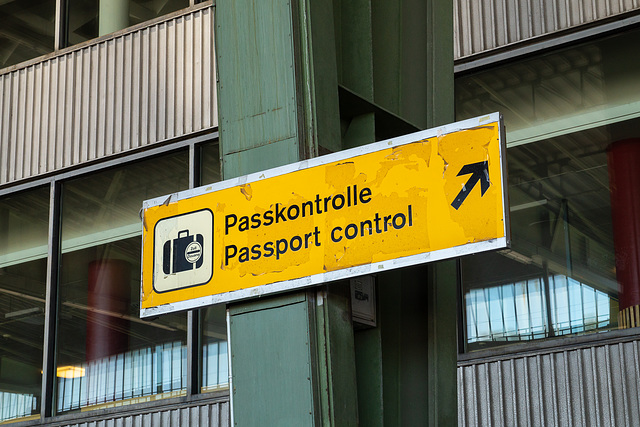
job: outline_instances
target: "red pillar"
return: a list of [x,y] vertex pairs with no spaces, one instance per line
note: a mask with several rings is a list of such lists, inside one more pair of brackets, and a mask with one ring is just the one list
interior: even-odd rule
[[123,260],[98,260],[89,264],[87,327],[86,348],[86,359],[90,361],[127,351],[129,346],[129,337],[130,321],[119,316],[129,314],[130,296],[130,286],[131,268],[129,263]]
[[640,139],[628,139],[612,143],[608,149],[608,165],[615,250],[616,275],[619,286],[619,328],[640,327]]

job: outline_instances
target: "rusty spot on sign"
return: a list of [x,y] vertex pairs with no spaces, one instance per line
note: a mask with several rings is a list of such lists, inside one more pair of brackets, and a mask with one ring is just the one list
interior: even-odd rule
[[242,185],[240,188],[241,193],[246,197],[247,201],[250,201],[252,197],[252,189],[250,184],[244,184],[246,185]]

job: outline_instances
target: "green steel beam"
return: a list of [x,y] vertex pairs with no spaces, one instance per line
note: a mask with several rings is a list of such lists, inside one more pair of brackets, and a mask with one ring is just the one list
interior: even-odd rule
[[[289,163],[317,153],[319,145],[326,150],[340,149],[338,90],[333,41],[333,15],[330,2],[314,0],[297,0],[292,3],[284,0],[227,0],[216,3],[216,36],[219,77],[218,88],[220,139],[224,177],[229,178]],[[233,413],[235,425],[249,426],[357,425],[357,405],[353,337],[348,294],[343,285],[335,284],[303,292],[266,298],[256,301],[229,304]]]
[[317,361],[319,394],[323,417],[321,425],[340,426],[358,426],[355,354],[353,332],[350,309],[350,290],[348,282],[340,282],[321,287],[316,294],[315,303],[317,342]]
[[[425,128],[453,121],[453,73],[452,2],[444,0],[396,0],[388,1],[298,0],[291,3],[281,0],[218,0],[216,10],[220,127],[224,177],[228,178],[287,163],[321,152],[356,146],[417,126]],[[378,275],[378,327],[353,332],[346,284],[334,284],[290,295],[272,297],[253,303],[230,304],[230,350],[232,358],[234,409],[237,425],[357,425],[377,426],[388,425],[453,425],[456,421],[456,272],[454,260]],[[338,84],[343,86],[338,104]]]
[[[343,147],[348,148],[369,141],[391,137],[411,124],[426,128],[454,121],[453,104],[453,4],[446,0],[401,0],[380,2],[370,1],[354,10],[352,1],[335,0],[334,8],[340,11],[338,33],[339,81],[351,92],[370,102],[373,113],[343,117]],[[360,423],[367,426],[454,425],[457,421],[456,378],[457,342],[456,290],[458,286],[454,260],[378,275],[378,326],[374,329],[355,331]],[[363,109],[363,103],[350,99],[346,106],[356,111]],[[366,44],[369,39],[371,46],[349,46],[354,43]],[[349,34],[353,30],[360,34]]]
[[457,312],[456,308],[457,300],[457,289],[459,280],[456,260],[446,260],[431,265],[427,296],[428,310],[427,333],[428,337],[428,416],[429,426],[457,426]]
[[308,91],[303,98],[302,102],[304,114],[303,129],[306,135],[305,154],[310,157],[327,152],[339,151],[341,147],[338,94],[338,83],[335,40],[334,33],[333,6],[331,0],[299,0],[298,16],[300,24],[300,59],[299,63],[301,79]]
[[297,294],[283,296],[253,303],[236,304],[230,307],[229,323],[232,378],[233,423],[238,426],[259,427],[270,425],[289,426],[314,426],[317,418],[314,400],[314,381],[312,355],[312,340],[310,334],[310,312],[313,308],[309,303],[304,292]]
[[282,0],[221,0],[216,3],[216,52],[218,72],[218,93],[220,142],[224,177],[228,178],[298,161],[300,157],[300,136],[298,125],[300,114],[298,103],[299,99],[296,81],[296,61],[294,50],[292,8],[289,2]]

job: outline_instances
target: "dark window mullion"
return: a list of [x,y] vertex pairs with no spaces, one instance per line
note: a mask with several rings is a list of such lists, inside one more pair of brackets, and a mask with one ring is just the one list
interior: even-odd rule
[[[199,393],[200,385],[199,375],[200,371],[200,333],[199,310],[189,310],[187,314],[187,368],[186,391],[188,396]],[[189,148],[189,189],[194,188],[200,185],[201,177],[201,146],[193,144]]]
[[58,291],[57,293],[59,270],[60,242],[61,185],[60,181],[53,180],[50,185],[49,221],[48,240],[47,274],[46,281],[45,322],[43,349],[43,375],[41,399],[41,415],[42,419],[53,416],[53,405],[55,397],[54,386],[56,372],[55,361],[55,342],[57,319],[57,307]]

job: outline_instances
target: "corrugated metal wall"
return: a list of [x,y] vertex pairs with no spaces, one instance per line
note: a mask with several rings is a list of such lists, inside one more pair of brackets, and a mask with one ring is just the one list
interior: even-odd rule
[[574,27],[635,10],[640,7],[640,1],[635,0],[480,0],[455,0],[454,5],[454,55],[456,59],[546,34]]
[[0,185],[146,145],[217,126],[217,113],[213,24],[213,7],[209,6],[141,29],[116,36],[11,72],[0,76]]
[[116,414],[96,416],[92,416],[91,412],[85,413],[82,421],[76,422],[69,422],[51,421],[45,424],[49,426],[90,427],[122,427],[126,426],[133,427],[137,426],[154,427],[230,427],[229,406],[229,401],[212,402],[202,403],[195,405],[176,405],[148,411],[127,412],[127,406],[121,408],[123,415]]
[[458,364],[458,426],[626,426],[637,425],[640,418],[640,340],[561,351],[507,358],[487,362]]

